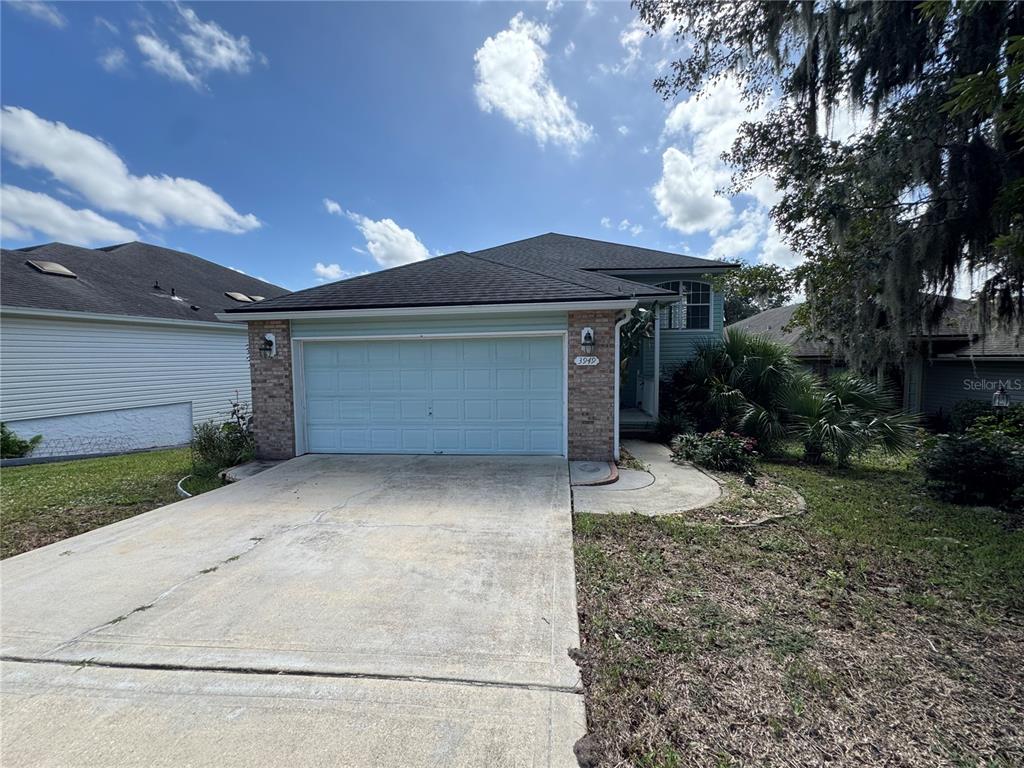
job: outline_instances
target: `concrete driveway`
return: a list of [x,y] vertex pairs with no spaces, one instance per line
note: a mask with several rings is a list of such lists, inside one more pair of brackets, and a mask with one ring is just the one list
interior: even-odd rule
[[236,484],[8,560],[0,564],[3,704],[2,763],[25,766],[283,766],[493,766],[576,765],[571,746],[586,730],[578,671],[566,652],[578,644],[567,462],[558,458],[303,456]]

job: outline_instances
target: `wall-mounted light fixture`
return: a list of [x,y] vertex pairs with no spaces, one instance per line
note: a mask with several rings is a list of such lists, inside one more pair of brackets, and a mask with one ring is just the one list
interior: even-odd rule
[[584,353],[588,355],[593,353],[595,346],[595,337],[593,329],[590,327],[584,327],[581,332],[581,348]]
[[268,359],[276,356],[276,339],[274,333],[265,333],[260,343],[259,348],[261,356]]

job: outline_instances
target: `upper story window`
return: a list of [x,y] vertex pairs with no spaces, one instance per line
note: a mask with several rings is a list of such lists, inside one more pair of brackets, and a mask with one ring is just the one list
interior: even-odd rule
[[680,297],[678,301],[661,309],[661,319],[662,329],[711,330],[711,289],[710,284],[698,281],[671,281],[658,284],[657,287],[678,293]]

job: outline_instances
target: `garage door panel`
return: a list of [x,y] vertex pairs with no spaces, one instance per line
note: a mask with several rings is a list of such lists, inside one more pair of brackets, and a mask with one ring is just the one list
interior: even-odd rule
[[400,442],[401,450],[405,452],[428,452],[431,450],[430,441],[430,432],[426,429],[415,429],[403,428],[400,434]]
[[338,439],[337,430],[334,428],[319,428],[311,426],[308,430],[309,451],[314,452],[323,452],[327,453],[339,451],[340,446]]
[[447,452],[460,450],[463,446],[462,441],[462,430],[454,429],[433,429],[433,442],[435,450]]
[[[399,389],[399,384],[398,371],[394,370],[370,370],[363,382],[362,388],[367,390],[367,383],[369,391],[378,392],[383,390],[390,391],[394,391]],[[359,391],[359,385],[357,384],[348,391]]]
[[561,384],[561,372],[550,369],[540,368],[532,368],[529,372],[530,390],[535,392],[539,390],[559,391]]
[[[349,343],[342,345],[335,345],[335,352],[336,360],[330,364],[344,367],[357,366],[363,366],[367,363],[366,354],[366,345],[363,343]],[[332,345],[308,345],[303,349],[315,349],[321,346],[328,347]]]
[[466,369],[463,375],[466,390],[470,390],[489,391],[493,389],[492,376],[493,371],[484,369]]
[[425,400],[419,400],[405,399],[400,402],[400,409],[401,419],[404,421],[424,420],[429,418],[429,403]]
[[460,342],[462,350],[462,362],[470,364],[483,363],[490,363],[492,359],[493,342],[481,340],[465,340]]
[[427,391],[429,388],[429,372],[422,369],[409,369],[399,371],[399,386],[402,391]]
[[468,421],[491,421],[494,417],[494,413],[493,402],[490,400],[468,399],[464,401],[465,416]]
[[524,452],[526,449],[525,430],[519,429],[500,429],[496,431],[497,437],[498,449],[502,451],[513,452]]
[[431,371],[431,382],[433,391],[445,390],[458,391],[461,389],[461,373],[458,369],[446,370],[435,370]]
[[500,390],[523,390],[525,383],[525,372],[521,369],[498,369],[496,373],[496,387]]
[[531,399],[529,403],[529,412],[530,420],[535,422],[560,423],[561,419],[561,401],[552,399],[543,400]]
[[531,452],[540,453],[544,453],[548,452],[553,453],[560,451],[562,436],[560,430],[540,430],[536,429],[531,431],[530,436],[531,441],[530,446]]
[[561,337],[335,342],[310,342],[303,345],[305,383],[307,448],[312,452],[449,453],[562,453],[564,449],[564,351]]

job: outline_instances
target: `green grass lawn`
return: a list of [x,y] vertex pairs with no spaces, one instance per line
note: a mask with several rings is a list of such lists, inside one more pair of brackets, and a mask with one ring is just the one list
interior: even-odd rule
[[763,472],[804,495],[805,513],[752,528],[727,528],[719,523],[777,503],[770,490],[750,489],[731,481],[732,495],[711,510],[666,518],[576,516],[576,559],[582,643],[579,659],[586,688],[589,728],[587,762],[603,766],[876,765],[1024,765],[1024,683],[1019,666],[1024,655],[1024,534],[1002,513],[935,502],[923,493],[919,475],[909,462],[879,459],[846,471],[787,462],[761,464]]
[[180,500],[175,489],[176,482],[191,471],[189,449],[171,449],[101,458],[3,468],[0,472],[0,557],[8,557]]

